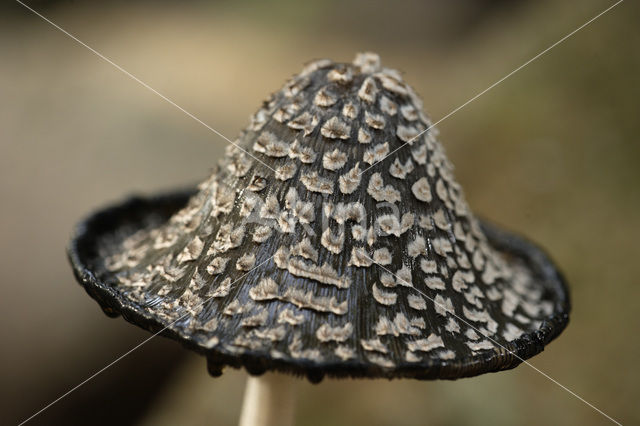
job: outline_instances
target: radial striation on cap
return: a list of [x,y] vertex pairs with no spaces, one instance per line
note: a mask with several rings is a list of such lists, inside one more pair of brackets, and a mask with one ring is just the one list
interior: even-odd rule
[[212,375],[220,374],[224,365],[243,366],[254,375],[270,369],[306,375],[314,381],[324,376],[444,378],[451,379],[514,367],[537,352],[562,331],[568,321],[569,301],[565,282],[545,254],[526,240],[475,219],[418,97],[397,71],[382,67],[377,54],[358,54],[353,63],[312,62],[268,99],[239,137],[236,146],[229,146],[216,171],[193,192],[131,201],[96,214],[79,226],[68,250],[78,279],[109,314],[121,314],[131,322],[169,336],[206,355]]

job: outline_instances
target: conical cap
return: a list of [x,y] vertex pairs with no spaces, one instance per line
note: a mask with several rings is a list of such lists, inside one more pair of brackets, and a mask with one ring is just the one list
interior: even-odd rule
[[[211,372],[217,375],[223,365],[244,366],[254,374],[269,369],[287,370],[317,379],[325,374],[384,377],[452,378],[511,367],[541,350],[545,343],[560,332],[567,320],[568,300],[563,282],[545,256],[528,243],[480,223],[471,212],[442,147],[418,97],[395,70],[381,67],[377,54],[359,54],[353,63],[313,62],[265,102],[216,169],[186,204],[152,201],[122,207],[115,215],[121,218],[95,245],[90,278],[83,281],[106,308],[148,328],[160,329],[208,356]],[[78,271],[87,270],[86,261],[71,250]]]

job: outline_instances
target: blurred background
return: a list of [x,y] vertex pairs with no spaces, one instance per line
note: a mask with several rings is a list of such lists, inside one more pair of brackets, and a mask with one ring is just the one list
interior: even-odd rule
[[[64,253],[73,224],[92,210],[136,192],[145,193],[189,185],[205,177],[225,148],[224,141],[15,2],[0,5],[0,342],[0,424],[17,424],[149,336],[122,319],[108,319],[75,281]],[[531,363],[622,423],[640,423],[639,361],[640,239],[640,126],[638,102],[640,95],[640,6],[628,0],[438,126],[443,141],[472,207],[480,215],[525,234],[545,247],[563,269],[572,289],[573,309],[569,327]],[[92,2],[78,1],[31,1],[26,3],[232,139],[265,97],[311,59],[325,57],[349,62],[357,51],[377,50],[386,66],[400,69],[419,94],[434,122],[613,3],[602,0],[573,2],[484,0],[383,2],[379,1],[235,2]],[[299,425],[471,425],[608,424],[605,418],[524,364],[515,370],[452,382],[384,381],[325,381],[316,386],[300,381],[296,420]],[[163,338],[155,338],[32,420],[29,424],[231,425],[237,423],[246,372],[230,370],[217,380],[207,376],[204,359]]]

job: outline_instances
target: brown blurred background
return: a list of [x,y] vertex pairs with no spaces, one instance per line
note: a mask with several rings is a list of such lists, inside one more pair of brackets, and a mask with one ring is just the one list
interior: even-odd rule
[[[0,343],[0,424],[17,424],[149,336],[123,320],[107,318],[75,282],[64,254],[73,224],[91,210],[135,192],[145,193],[192,184],[203,178],[224,150],[224,141],[15,2],[0,6]],[[525,234],[544,246],[562,267],[571,285],[574,308],[568,329],[531,363],[623,423],[640,423],[639,401],[640,199],[639,192],[640,6],[628,0],[440,125],[441,137],[475,212]],[[613,3],[602,0],[574,2],[477,0],[404,2],[318,1],[303,2],[87,2],[83,1],[27,2],[46,16],[224,134],[233,138],[265,97],[310,59],[324,57],[346,61],[363,49],[380,52],[384,65],[400,69],[422,97],[428,112],[435,121]],[[325,381],[317,386],[300,382],[296,421],[301,425],[471,425],[608,424],[605,418],[525,365],[511,371],[452,382],[384,381]],[[206,375],[205,360],[157,337],[32,420],[31,424],[67,424],[228,425],[237,422],[245,377],[243,371],[230,371],[217,380]]]

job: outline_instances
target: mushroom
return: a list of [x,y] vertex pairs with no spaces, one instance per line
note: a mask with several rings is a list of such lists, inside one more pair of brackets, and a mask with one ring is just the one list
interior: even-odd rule
[[76,227],[68,252],[77,279],[107,313],[176,340],[207,358],[209,374],[219,377],[225,366],[244,367],[250,374],[241,424],[284,424],[291,416],[291,390],[283,372],[305,377],[317,384],[323,377],[453,379],[512,368],[540,351],[566,327],[570,306],[567,286],[551,261],[538,247],[518,236],[476,218],[470,210],[430,120],[423,113],[422,102],[397,71],[382,67],[378,55],[364,52],[351,63],[311,62],[265,102],[239,136],[238,146],[230,146],[215,172],[194,190],[133,199],[95,213]]

